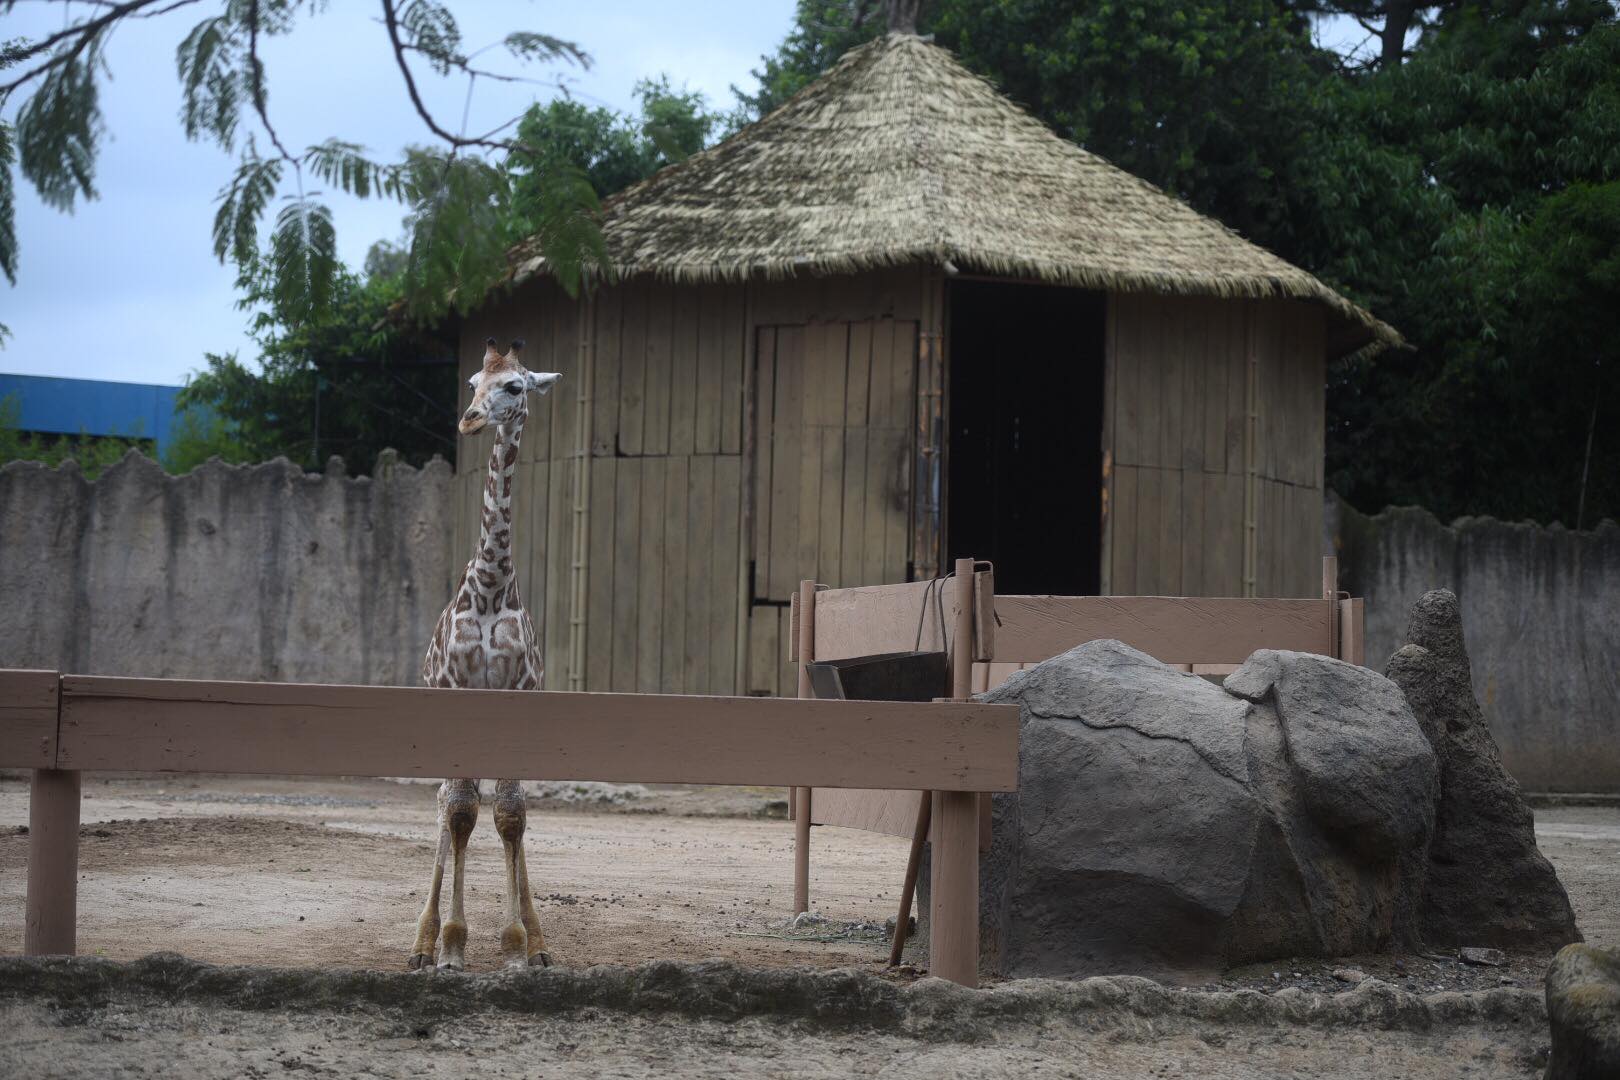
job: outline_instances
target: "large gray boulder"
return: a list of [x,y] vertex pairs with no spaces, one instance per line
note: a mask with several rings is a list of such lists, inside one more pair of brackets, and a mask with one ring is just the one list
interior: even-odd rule
[[1612,1080],[1620,1075],[1620,954],[1581,943],[1564,947],[1555,957],[1546,976],[1546,1000],[1552,1046],[1545,1080]]
[[1440,796],[1428,858],[1420,921],[1421,933],[1429,946],[1484,945],[1506,948],[1554,948],[1580,940],[1570,902],[1549,861],[1537,850],[1532,813],[1514,779],[1507,773],[1473,692],[1457,597],[1446,589],[1425,594],[1412,609],[1405,645],[1389,659],[1386,674],[1403,692],[1433,749],[1440,766]]
[[1166,666],[1118,641],[1093,641],[1009,679],[983,700],[1021,705],[1020,789],[994,802],[993,848],[982,865],[982,960],[986,969],[1010,976],[1139,973],[1175,980],[1201,977],[1235,964],[1290,955],[1355,953],[1417,943],[1416,896],[1433,819],[1437,771],[1433,752],[1398,690],[1376,673],[1322,657],[1282,652],[1259,652],[1222,687]]

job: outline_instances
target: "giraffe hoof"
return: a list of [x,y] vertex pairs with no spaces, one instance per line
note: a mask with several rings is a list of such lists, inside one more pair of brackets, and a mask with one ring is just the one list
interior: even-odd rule
[[437,970],[442,972],[446,971],[459,973],[464,971],[464,963],[456,960],[443,960],[437,966]]
[[407,963],[410,970],[432,970],[434,966],[434,956],[431,954],[423,954],[419,953],[412,956]]
[[545,951],[541,951],[535,953],[528,958],[528,963],[530,967],[538,967],[547,968],[552,966],[553,961],[549,952]]

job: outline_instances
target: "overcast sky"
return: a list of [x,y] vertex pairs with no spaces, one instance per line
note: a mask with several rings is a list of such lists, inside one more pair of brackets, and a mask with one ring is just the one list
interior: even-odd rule
[[[108,132],[96,170],[101,197],[66,215],[45,207],[19,175],[17,187],[18,285],[0,288],[0,319],[14,334],[0,353],[0,371],[176,385],[202,364],[205,352],[238,351],[245,361],[256,355],[244,332],[247,315],[235,309],[234,272],[212,257],[211,231],[216,194],[233,170],[233,159],[214,144],[187,143],[178,122],[180,92],[173,59],[176,46],[200,15],[186,8],[172,15],[124,25],[107,50],[113,80],[104,84],[102,106]],[[513,29],[539,30],[578,42],[595,59],[591,69],[537,69],[533,75],[564,75],[577,99],[629,111],[637,79],[666,73],[675,85],[703,92],[715,108],[732,107],[731,85],[753,88],[752,70],[789,29],[794,0],[709,0],[700,6],[641,0],[598,0],[594,3],[486,2],[455,4],[469,49],[498,41]],[[408,144],[432,140],[410,107],[373,3],[334,0],[324,14],[302,18],[294,33],[264,43],[270,112],[284,142],[294,151],[333,136],[363,144],[386,159]],[[400,205],[331,195],[342,260],[357,268],[373,241],[400,237]],[[556,96],[555,89],[478,81],[467,130],[484,131],[522,112],[530,101]],[[440,79],[418,64],[415,70],[430,108],[445,127],[459,127],[466,90],[465,78]],[[25,1],[4,17],[0,38],[42,36],[62,27],[63,5]],[[485,58],[494,67],[506,56],[497,49]],[[1324,26],[1324,36],[1342,36],[1348,31]]]
[[[171,16],[122,26],[107,51],[113,81],[104,84],[102,106],[109,134],[96,169],[100,197],[67,216],[45,206],[19,175],[17,188],[18,284],[0,288],[0,319],[14,334],[0,353],[0,371],[176,385],[203,362],[203,353],[239,350],[245,360],[256,355],[244,332],[246,314],[235,310],[234,273],[212,255],[211,228],[217,192],[233,171],[233,160],[214,144],[187,143],[178,121],[180,94],[173,60],[175,47],[200,16],[184,8]],[[749,71],[779,42],[790,24],[793,0],[712,0],[700,6],[628,0],[560,2],[454,4],[468,46],[476,49],[518,29],[543,31],[578,42],[594,59],[591,69],[533,69],[534,75],[566,74],[572,94],[586,102],[630,110],[637,79],[666,72],[675,85],[703,92],[715,107],[731,108],[730,85],[753,86]],[[304,18],[292,35],[270,40],[264,50],[272,120],[289,148],[298,149],[332,136],[359,142],[385,158],[432,138],[412,111],[372,2],[334,0],[323,14]],[[399,238],[402,210],[397,203],[330,197],[343,261],[357,268],[374,240]],[[484,131],[522,112],[531,100],[556,96],[552,88],[478,81],[467,130]],[[440,79],[419,64],[415,69],[430,108],[446,127],[458,128],[466,91],[465,78]],[[62,5],[23,2],[0,22],[0,38],[44,36],[62,26]],[[521,71],[497,49],[480,59],[503,70]]]

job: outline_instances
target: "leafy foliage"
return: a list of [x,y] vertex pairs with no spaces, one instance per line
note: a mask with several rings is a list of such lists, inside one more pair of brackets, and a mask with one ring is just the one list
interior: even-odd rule
[[[325,6],[309,0],[212,0],[218,9],[193,25],[176,47],[175,62],[181,93],[180,124],[189,139],[213,142],[238,157],[237,169],[220,192],[213,233],[215,256],[234,264],[242,278],[269,273],[276,317],[290,323],[324,319],[339,289],[335,234],[330,211],[304,184],[306,173],[354,196],[402,201],[410,214],[412,247],[401,296],[411,315],[427,319],[474,304],[500,275],[499,255],[512,238],[504,159],[520,146],[510,141],[446,129],[426,108],[409,61],[416,57],[438,76],[511,79],[510,74],[474,67],[450,4],[423,0],[382,0],[384,28],[411,106],[438,142],[436,148],[405,148],[396,160],[376,159],[360,145],[332,138],[294,154],[272,124],[266,75],[259,53],[263,38],[290,33]],[[64,29],[36,41],[17,40],[0,47],[0,106],[24,94],[13,129],[0,123],[0,268],[13,280],[18,266],[10,166],[13,140],[22,172],[49,205],[68,212],[80,198],[96,198],[95,163],[103,126],[99,105],[100,80],[108,76],[105,43],[124,20],[162,18],[189,5],[165,0],[123,0],[119,3],[67,7]],[[554,265],[577,270],[564,284],[575,287],[578,268],[601,257],[595,207],[571,173],[564,173],[555,190],[535,195]],[[514,30],[500,42],[512,59],[521,64],[589,64],[578,45],[544,33]],[[278,198],[267,263],[260,260],[259,225]],[[549,178],[536,172],[530,182],[544,187]]]
[[179,397],[180,407],[203,406],[203,415],[179,428],[166,465],[178,472],[217,454],[232,462],[264,461],[281,455],[304,466],[319,467],[329,455],[342,456],[350,473],[369,474],[380,451],[391,446],[413,465],[452,452],[457,386],[453,339],[405,325],[391,315],[404,297],[397,250],[380,244],[366,261],[378,271],[362,278],[340,268],[334,275],[335,291],[323,315],[293,318],[280,310],[276,296],[277,274],[259,264],[245,280],[244,306],[259,309],[253,332],[259,355],[255,371],[232,354],[207,356],[205,369],[193,375]]

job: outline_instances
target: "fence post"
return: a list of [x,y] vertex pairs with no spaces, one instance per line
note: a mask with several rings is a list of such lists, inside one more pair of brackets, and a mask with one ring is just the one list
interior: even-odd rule
[[74,955],[76,950],[76,896],[79,838],[81,774],[76,770],[36,769],[32,772],[24,942],[24,955]]
[[[970,792],[936,791],[932,811],[934,846],[931,867],[931,973],[969,987],[977,987],[979,948],[979,793]],[[956,616],[952,647],[952,696],[962,701],[971,696],[974,572],[973,559],[958,559],[955,564]]]
[[[793,803],[795,825],[794,914],[805,913],[809,908],[809,842],[812,789],[808,787],[795,788]],[[816,592],[814,580],[805,580],[800,583],[798,601],[798,696],[805,699],[812,696],[808,666],[814,661],[814,619]]]
[[1322,569],[1323,595],[1327,608],[1328,644],[1327,655],[1343,660],[1345,654],[1340,631],[1338,573],[1338,561],[1336,556],[1324,556]]

